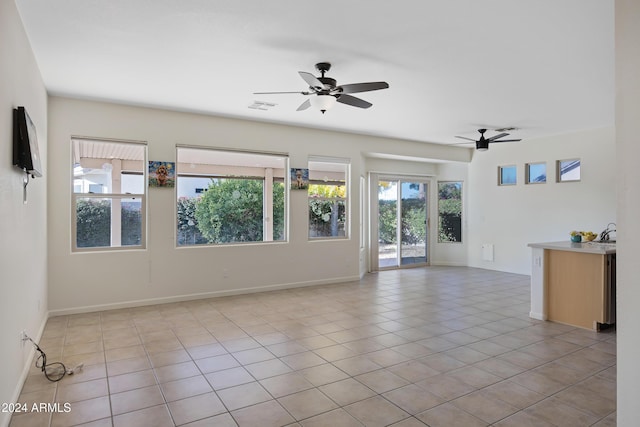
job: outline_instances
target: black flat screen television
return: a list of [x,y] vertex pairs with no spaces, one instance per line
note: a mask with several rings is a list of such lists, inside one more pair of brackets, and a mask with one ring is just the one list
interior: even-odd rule
[[24,107],[19,107],[14,109],[13,114],[13,123],[14,127],[13,132],[13,164],[27,173],[35,177],[42,177],[42,167],[38,147],[36,128]]

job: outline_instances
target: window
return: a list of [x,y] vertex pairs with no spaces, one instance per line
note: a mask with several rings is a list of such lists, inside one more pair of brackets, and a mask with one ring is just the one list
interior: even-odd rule
[[309,185],[308,192],[309,214],[309,237],[313,239],[318,238],[347,238],[348,209],[347,205],[347,185],[349,164],[347,159],[329,159],[311,158],[309,162]]
[[189,147],[177,147],[177,245],[182,246],[279,241],[286,240],[286,211],[285,172],[288,166],[288,157],[284,155],[221,150]]
[[580,159],[571,159],[567,160],[557,160],[557,181],[561,182],[580,181],[581,177],[581,163]]
[[546,183],[546,162],[541,162],[539,163],[527,163],[525,168],[526,172],[526,184],[533,184]]
[[502,166],[498,167],[498,185],[502,186],[511,185],[516,185],[517,179],[517,169],[515,165],[508,166]]
[[72,247],[74,251],[140,248],[145,248],[146,220],[145,212],[146,176],[146,145],[142,143],[78,138],[73,138],[71,142],[72,146],[73,165],[72,210],[73,232]]
[[438,210],[439,214],[438,225],[438,242],[442,243],[453,242],[462,242],[462,182],[438,182]]
[[360,178],[360,206],[359,204],[360,212],[360,226],[359,230],[360,234],[360,249],[363,250],[365,249],[365,225],[366,221],[365,212],[365,205],[366,183],[365,179],[362,175]]

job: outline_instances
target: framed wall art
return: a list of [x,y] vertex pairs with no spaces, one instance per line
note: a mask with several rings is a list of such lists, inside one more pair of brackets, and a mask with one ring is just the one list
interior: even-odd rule
[[309,186],[309,168],[291,168],[290,174],[291,186],[291,190],[307,190]]
[[148,177],[149,187],[164,187],[171,188],[175,187],[175,162],[149,161]]

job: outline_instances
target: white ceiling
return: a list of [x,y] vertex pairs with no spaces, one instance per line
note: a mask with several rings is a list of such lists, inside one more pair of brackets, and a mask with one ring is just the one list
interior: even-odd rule
[[[16,0],[49,94],[102,100],[286,124],[438,143],[461,142],[454,135],[476,137],[476,128],[518,127],[512,137],[531,138],[614,125],[614,0],[406,0],[393,2],[380,0],[321,1],[281,0]],[[302,91],[308,88],[297,71],[317,73],[313,65],[324,60],[334,64],[328,75],[342,84],[385,80],[391,88],[354,95],[375,104],[368,110],[338,104],[324,115],[316,110],[295,111],[306,98],[302,95],[253,95],[257,91]],[[267,111],[247,108],[256,100],[278,104]]]

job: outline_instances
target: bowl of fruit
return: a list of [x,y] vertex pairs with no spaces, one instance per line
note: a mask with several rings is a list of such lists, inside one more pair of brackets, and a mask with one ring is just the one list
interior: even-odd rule
[[597,236],[597,234],[591,231],[585,231],[587,232],[582,232],[582,239],[586,241],[593,241]]

